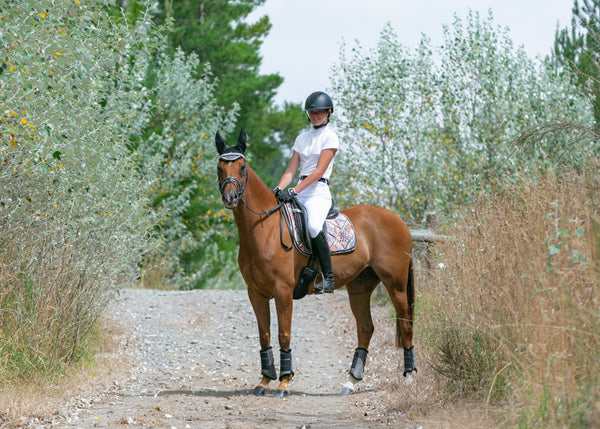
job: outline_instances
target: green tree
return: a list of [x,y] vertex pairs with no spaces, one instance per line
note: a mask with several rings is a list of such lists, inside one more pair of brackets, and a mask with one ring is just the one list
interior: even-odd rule
[[268,147],[277,148],[277,152],[273,153],[272,160],[268,166],[259,171],[266,183],[271,183],[276,184],[285,170],[289,159],[291,155],[290,149],[301,129],[307,125],[308,120],[302,106],[296,103],[284,102],[283,106],[271,106],[267,111],[265,118],[265,123],[272,132],[267,138],[267,143]]
[[[257,92],[248,85],[258,84],[252,74],[257,72],[260,58],[257,54],[260,36],[260,24],[250,27],[242,21],[252,9],[252,3],[230,5],[226,2],[164,2],[162,6],[166,13],[146,8],[142,1],[120,1],[111,11],[120,19],[120,9],[125,10],[129,23],[150,12],[158,22],[165,22],[171,31],[155,51],[143,85],[151,89],[148,99],[148,110],[151,117],[142,133],[132,137],[132,148],[143,152],[143,165],[153,165],[161,182],[152,188],[153,207],[163,214],[157,225],[164,240],[160,251],[149,259],[150,265],[163,273],[159,279],[181,287],[221,287],[230,277],[222,274],[236,272],[235,262],[236,238],[228,232],[231,228],[231,220],[222,206],[214,180],[213,137],[217,129],[224,135],[233,134],[236,119],[251,119],[247,112],[243,118],[239,113],[238,95],[244,96],[244,91]],[[279,175],[284,167],[280,146],[289,145],[289,135],[295,123],[287,105],[282,109],[264,104],[268,97],[254,98],[262,103],[249,110],[255,113],[262,109],[262,132],[267,136],[257,137],[250,128],[251,157],[266,162],[261,174],[269,177]],[[298,106],[295,113],[299,120],[302,113]],[[219,93],[228,95],[218,101]],[[229,113],[224,109],[222,105],[229,106]]]
[[[164,49],[157,51],[153,61],[152,96],[148,97],[147,108],[151,118],[140,135],[132,140],[135,149],[140,155],[140,163],[144,169],[152,169],[157,176],[157,181],[150,191],[151,204],[160,215],[157,225],[164,242],[156,256],[162,262],[167,275],[166,281],[176,286],[187,288],[203,287],[232,265],[223,263],[219,250],[214,248],[215,241],[222,243],[227,240],[231,220],[222,205],[215,177],[216,156],[214,146],[214,137],[217,130],[228,132],[234,128],[237,107],[228,111],[218,106],[215,97],[215,85],[209,65],[205,66],[203,75],[195,77],[199,66],[197,57],[194,53],[187,55],[179,49],[172,58]],[[234,266],[230,272],[239,271]]]
[[596,126],[600,126],[600,0],[584,0],[580,2],[575,0],[572,10],[572,18],[570,27],[557,29],[552,53],[551,62],[559,73],[563,70],[572,70],[576,72],[579,82],[586,90],[593,101]]
[[263,16],[255,22],[247,22],[248,15],[266,0],[246,0],[234,1],[212,0],[186,0],[180,1],[159,0],[158,23],[173,19],[173,29],[169,36],[169,45],[172,53],[180,48],[188,54],[193,52],[198,56],[200,66],[209,62],[217,80],[216,97],[219,105],[230,108],[236,103],[240,107],[237,127],[245,129],[249,137],[249,150],[253,156],[253,165],[260,173],[273,171],[280,162],[281,153],[275,139],[271,136],[272,131],[269,125],[274,123],[269,118],[276,90],[283,83],[283,78],[277,74],[260,75],[259,68],[262,60],[258,50],[271,27],[268,16]]

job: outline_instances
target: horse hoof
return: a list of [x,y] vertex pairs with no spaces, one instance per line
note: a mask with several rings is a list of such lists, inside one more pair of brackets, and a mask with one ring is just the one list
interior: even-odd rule
[[256,386],[254,389],[253,394],[256,396],[261,396],[265,395],[266,392],[266,388],[262,386]]
[[286,390],[280,389],[279,389],[275,391],[274,396],[275,397],[281,398],[285,398],[289,396],[290,394],[290,392]]
[[352,394],[354,390],[347,387],[342,387],[342,388],[338,394],[338,396],[347,396]]

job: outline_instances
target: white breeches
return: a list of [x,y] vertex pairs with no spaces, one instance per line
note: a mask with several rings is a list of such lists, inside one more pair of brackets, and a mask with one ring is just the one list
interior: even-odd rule
[[327,184],[320,182],[315,182],[297,195],[298,201],[306,208],[308,220],[307,220],[310,237],[312,238],[316,237],[322,230],[328,213],[331,207],[332,201],[331,193]]

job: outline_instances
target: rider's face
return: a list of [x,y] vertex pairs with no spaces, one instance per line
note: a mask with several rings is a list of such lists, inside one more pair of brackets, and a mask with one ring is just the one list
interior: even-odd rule
[[327,120],[329,111],[327,110],[311,110],[313,111],[308,111],[309,120],[313,126],[317,126],[322,124],[326,122]]

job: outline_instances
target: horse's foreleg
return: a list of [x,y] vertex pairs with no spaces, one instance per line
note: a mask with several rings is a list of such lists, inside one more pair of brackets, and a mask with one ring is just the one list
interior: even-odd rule
[[254,293],[249,290],[249,296],[257,321],[259,333],[259,339],[261,348],[260,353],[262,379],[253,392],[255,396],[264,395],[271,381],[276,379],[277,375],[274,363],[272,349],[270,345],[270,312],[269,299]]
[[293,369],[292,353],[291,349],[286,350],[280,349],[280,383],[275,393],[275,397],[286,397],[290,395],[289,383],[292,379],[294,375]]
[[280,397],[286,397],[290,395],[289,383],[294,376],[292,355],[291,346],[291,331],[293,304],[292,293],[292,288],[283,288],[280,290],[276,288],[275,301],[278,319],[279,340],[280,350],[280,383],[276,391],[275,396]]

